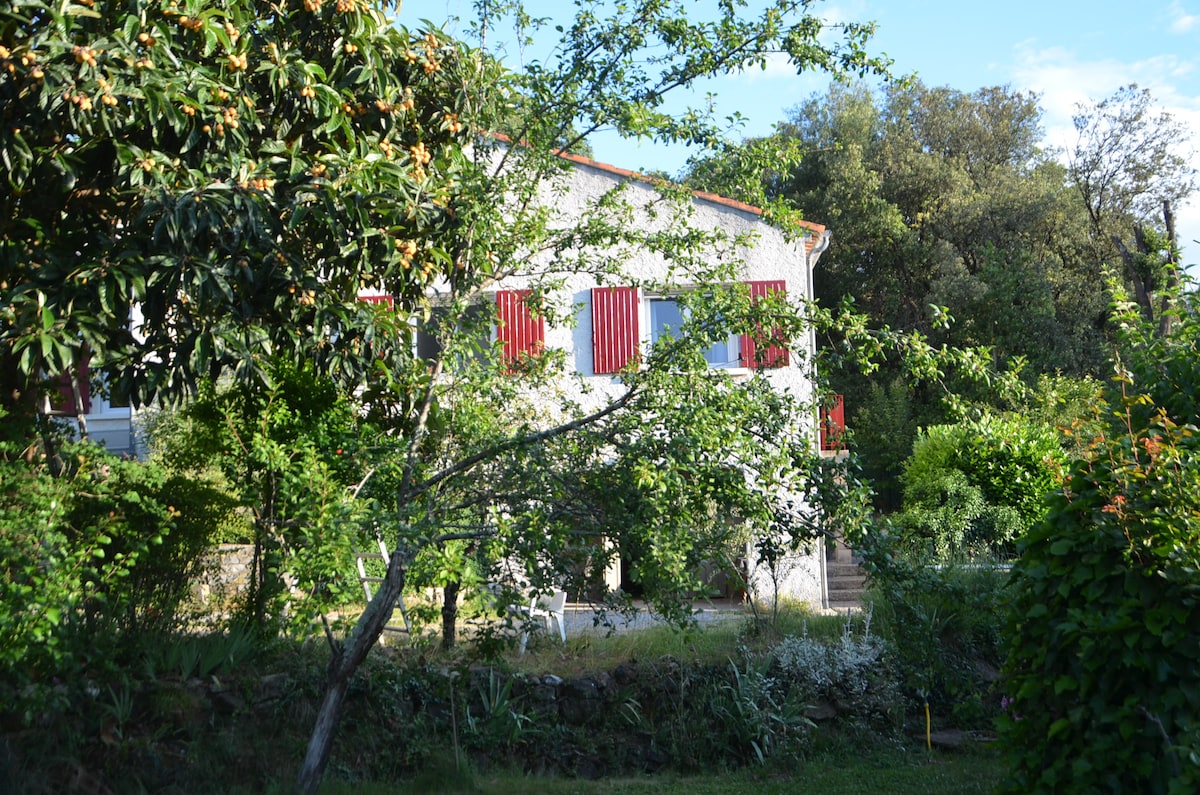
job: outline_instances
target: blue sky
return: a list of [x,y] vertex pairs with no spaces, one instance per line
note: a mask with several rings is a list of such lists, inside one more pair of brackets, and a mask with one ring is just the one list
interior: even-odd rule
[[[958,0],[834,0],[813,3],[814,12],[830,21],[875,21],[878,26],[872,49],[892,57],[896,73],[914,73],[930,86],[946,85],[969,92],[985,86],[1004,85],[1039,94],[1047,142],[1064,148],[1075,140],[1070,118],[1078,102],[1103,99],[1130,82],[1151,90],[1157,104],[1194,130],[1194,148],[1200,152],[1200,0],[1144,0],[1134,3],[1111,0],[1011,0],[1005,3]],[[709,92],[716,95],[716,108],[722,115],[737,111],[748,119],[742,135],[764,135],[796,105],[827,87],[828,79],[819,74],[797,76],[783,63],[773,63],[767,69],[715,80],[697,89],[687,102],[702,103]],[[689,151],[601,135],[592,141],[596,159],[629,169],[661,169],[674,174],[684,165]],[[472,0],[403,0],[399,21],[412,28],[425,18],[453,33],[463,33],[466,25],[451,18],[472,16]],[[1188,263],[1200,262],[1200,196],[1177,211],[1180,240]],[[527,4],[536,16],[567,15],[575,6],[567,0],[537,0]],[[713,3],[696,2],[697,14]]]

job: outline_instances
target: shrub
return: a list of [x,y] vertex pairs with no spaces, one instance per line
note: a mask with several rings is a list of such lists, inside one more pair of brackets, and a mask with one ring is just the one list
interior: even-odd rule
[[210,500],[202,485],[172,479],[156,465],[120,459],[89,443],[73,443],[62,446],[66,469],[53,475],[45,462],[30,462],[18,457],[0,459],[0,667],[15,685],[41,683],[55,676],[65,678],[86,667],[101,668],[113,665],[124,640],[178,626],[180,610],[213,526],[204,510]]
[[903,473],[905,511],[896,519],[912,547],[930,546],[940,556],[1012,554],[1014,539],[1045,515],[1044,498],[1052,490],[1065,457],[1054,430],[1049,426],[1016,418],[985,415],[978,419],[933,427],[920,434]]
[[1108,395],[1108,430],[1093,441],[1091,457],[1074,467],[1045,520],[1021,542],[1022,557],[1014,569],[1006,675],[1012,710],[1000,725],[1013,770],[1009,792],[1106,792],[1189,793],[1200,791],[1200,576],[1200,327],[1193,302],[1168,336],[1143,324],[1133,310],[1117,314],[1123,329],[1124,359]]
[[351,499],[352,488],[364,477],[360,455],[373,436],[328,379],[316,376],[311,368],[278,363],[272,368],[272,384],[258,388],[205,384],[198,399],[177,411],[160,413],[148,427],[151,456],[177,477],[211,484],[211,510],[226,539],[253,543],[256,549],[242,616],[261,629],[289,619],[294,627],[306,630],[315,615],[362,593],[349,585],[354,570],[353,548],[366,523],[367,501]]
[[800,698],[812,703],[821,702],[836,706],[840,717],[882,730],[893,728],[900,706],[900,694],[891,663],[891,657],[882,639],[871,632],[872,613],[868,613],[861,633],[856,633],[849,618],[845,621],[840,639],[832,643],[810,637],[806,629],[800,636],[790,636],[783,639],[774,650],[773,655],[781,679],[795,689]]
[[1007,569],[984,559],[934,561],[902,552],[899,537],[881,530],[856,542],[870,578],[868,600],[873,606],[881,635],[894,651],[897,676],[915,706],[926,700],[941,715],[952,715],[956,723],[973,728],[989,722],[999,697],[990,690],[1001,661],[1001,632],[1004,621],[1001,594],[1007,580]]

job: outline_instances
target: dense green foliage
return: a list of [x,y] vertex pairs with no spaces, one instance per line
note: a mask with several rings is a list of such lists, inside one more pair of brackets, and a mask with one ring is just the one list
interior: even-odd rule
[[[567,646],[533,643],[530,654],[482,667],[473,657],[403,648],[367,662],[347,697],[344,738],[331,767],[333,780],[392,782],[415,776],[437,787],[439,778],[517,770],[576,777],[707,773],[751,767],[768,773],[783,772],[842,743],[870,739],[897,746],[900,708],[890,651],[862,618],[820,617],[789,612],[784,621],[804,634],[773,634],[746,616],[713,623],[685,635],[665,626],[611,638],[573,636]],[[321,691],[324,662],[318,650],[291,642],[263,643],[247,633],[146,635],[124,649],[125,671],[96,673],[59,683],[60,700],[37,713],[44,732],[7,733],[10,725],[0,716],[0,780],[13,795],[69,791],[77,775],[119,790],[119,781],[135,781],[148,791],[214,792],[286,780],[285,771],[303,739],[304,723]],[[819,705],[818,721],[805,715]]]
[[[0,89],[6,105],[0,155],[8,169],[2,188],[0,343],[4,400],[26,418],[46,411],[37,398],[60,373],[78,380],[85,354],[110,390],[136,405],[193,396],[206,384],[223,384],[188,410],[189,438],[174,453],[180,473],[217,469],[254,517],[256,619],[275,613],[284,581],[313,596],[337,589],[331,577],[356,511],[368,510],[395,554],[385,583],[349,638],[330,633],[330,686],[300,788],[316,789],[350,677],[372,646],[415,561],[518,558],[536,585],[546,585],[578,559],[575,550],[597,549],[593,567],[611,555],[595,535],[632,516],[642,523],[621,528],[621,544],[646,551],[645,581],[677,609],[702,546],[734,531],[736,518],[761,529],[771,521],[773,493],[805,477],[801,432],[805,405],[781,403],[759,384],[706,378],[698,338],[730,333],[711,324],[589,409],[554,391],[564,358],[553,351],[513,365],[483,344],[464,358],[465,339],[497,317],[464,323],[504,278],[519,277],[534,291],[528,302],[550,321],[574,318],[576,308],[539,300],[572,274],[625,279],[628,252],[654,250],[673,265],[669,280],[694,285],[732,281],[738,265],[724,256],[726,236],[687,228],[690,194],[664,184],[660,203],[641,213],[621,186],[565,220],[545,195],[566,166],[558,154],[601,127],[668,140],[715,141],[721,125],[699,113],[665,114],[663,95],[705,76],[761,64],[769,51],[785,51],[796,69],[879,74],[887,67],[862,49],[871,28],[847,23],[828,37],[805,3],[780,0],[756,16],[722,3],[710,20],[690,21],[685,2],[619,5],[598,15],[585,3],[550,57],[509,75],[490,57],[431,32],[410,34],[375,4],[352,0],[274,5],[253,0],[62,6],[24,2],[0,20]],[[482,3],[478,10],[487,27],[513,21],[522,40],[542,25],[515,3]],[[426,362],[413,357],[413,329],[440,314],[442,353]],[[733,331],[799,325],[797,307],[774,306],[785,318],[722,315]],[[606,496],[612,483],[629,496],[629,512],[604,513],[578,495]],[[294,391],[286,373],[312,367],[317,395]],[[517,394],[540,389],[562,399],[536,413]],[[393,297],[390,313],[356,300],[364,288]],[[449,586],[457,575],[436,564],[424,568]],[[745,466],[763,481],[759,489],[730,467]],[[581,512],[604,518],[580,533]],[[701,523],[714,531],[691,538],[683,529]],[[182,460],[206,449],[209,461]]]
[[901,478],[904,488],[904,511],[895,518],[905,534],[905,542],[914,552],[930,552],[935,557],[1012,557],[1015,539],[1043,518],[1045,499],[1055,486],[1065,457],[1054,429],[1022,418],[986,414],[977,419],[929,428],[919,435]]
[[[18,413],[30,413],[39,377],[74,372],[85,351],[113,389],[136,404],[194,393],[198,381],[230,372],[246,383],[262,383],[272,355],[304,359],[350,383],[360,380],[377,347],[370,309],[355,302],[362,286],[378,286],[412,301],[436,276],[452,273],[457,265],[447,249],[464,161],[463,153],[480,62],[435,34],[407,33],[374,7],[355,1],[277,5],[246,0],[215,3],[20,3],[0,21],[4,123],[0,138],[5,175],[0,192],[0,270],[4,286],[0,323],[5,398]],[[341,345],[329,345],[328,329],[340,328]]]
[[[1113,335],[1104,280],[1105,267],[1125,265],[1121,273],[1147,317],[1157,317],[1156,292],[1171,286],[1173,269],[1163,269],[1163,239],[1172,231],[1169,207],[1194,190],[1194,171],[1175,151],[1187,130],[1167,113],[1154,113],[1150,95],[1131,86],[1100,102],[1081,107],[1075,121],[1079,137],[1066,168],[1044,138],[1038,98],[1000,86],[968,93],[911,81],[873,90],[863,84],[837,85],[800,103],[776,134],[693,164],[688,178],[699,187],[739,195],[747,188],[734,177],[738,160],[755,162],[767,152],[801,150],[803,157],[776,160],[759,187],[770,198],[786,201],[835,230],[817,273],[814,293],[825,307],[866,313],[872,325],[920,331],[935,344],[987,347],[996,361],[1019,361],[1031,387],[1039,377],[1102,377]],[[901,507],[899,474],[919,428],[959,421],[943,402],[947,390],[1003,411],[1014,407],[947,372],[935,387],[910,382],[898,357],[869,374],[831,358],[825,367],[833,390],[848,395],[847,415],[865,471],[876,483],[876,507],[891,512]],[[841,340],[829,338],[824,350],[835,350]]]
[[926,554],[913,554],[902,547],[900,536],[879,530],[855,542],[870,577],[866,600],[876,616],[879,634],[888,644],[909,715],[918,714],[928,703],[941,726],[953,725],[969,729],[988,728],[999,709],[1000,695],[993,687],[1002,658],[1002,633],[1004,621],[1002,594],[1007,572],[985,562],[948,558],[934,564]]
[[311,367],[299,369],[278,364],[271,372],[270,388],[202,385],[199,398],[177,411],[168,413],[156,422],[150,438],[151,459],[182,478],[209,479],[224,486],[229,498],[249,511],[239,542],[254,545],[253,569],[239,614],[261,628],[280,626],[286,616],[295,627],[305,631],[318,614],[347,599],[346,584],[355,570],[351,551],[361,542],[367,504],[350,499],[350,490],[362,476],[353,459],[369,432],[330,380],[316,376]]
[[[892,84],[878,94],[861,85],[836,86],[799,104],[775,137],[796,140],[808,154],[792,169],[771,175],[766,192],[795,203],[805,214],[829,224],[837,232],[817,274],[816,295],[831,308],[847,295],[876,323],[903,329],[918,329],[951,343],[992,345],[998,358],[1025,356],[1035,373],[1059,370],[1072,374],[1092,372],[1103,359],[1102,336],[1106,302],[1099,276],[1100,260],[1086,256],[1087,216],[1063,169],[1040,146],[1041,112],[1034,98],[1006,88],[985,88],[972,93],[914,83]],[[928,306],[944,307],[958,322],[942,330]],[[692,179],[720,191],[720,174],[712,185],[701,162]]]
[[1072,468],[1045,521],[1020,541],[1021,559],[1014,565],[1006,673],[1012,712],[1001,726],[1014,771],[1010,792],[1195,792],[1200,783],[1200,683],[1195,662],[1200,652],[1200,527],[1196,524],[1200,511],[1200,402],[1200,325],[1194,294],[1179,305],[1176,329],[1164,337],[1132,301],[1119,306],[1123,343],[1116,375],[1107,392],[1104,431],[1092,440],[1090,456]]
[[0,697],[9,709],[23,711],[48,697],[55,681],[117,666],[121,638],[177,629],[185,619],[189,588],[201,572],[223,503],[222,495],[204,483],[173,475],[161,467],[121,460],[88,443],[75,443],[64,447],[66,470],[53,475],[47,461],[27,462],[8,445],[0,458],[0,675]]

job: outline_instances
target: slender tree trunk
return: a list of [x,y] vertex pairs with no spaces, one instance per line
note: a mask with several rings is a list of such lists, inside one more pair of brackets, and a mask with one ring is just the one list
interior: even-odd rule
[[350,638],[344,643],[335,643],[330,661],[327,685],[297,781],[297,791],[303,795],[314,795],[318,790],[330,757],[333,743],[343,710],[345,697],[354,674],[380,637],[403,590],[409,556],[408,551],[396,550],[392,554],[384,580],[360,618]]
[[456,626],[458,607],[458,597],[461,586],[460,581],[454,581],[447,584],[443,590],[442,623],[442,632],[441,649],[446,650],[452,650],[456,643]]
[[[1127,275],[1134,288],[1134,296],[1144,318],[1149,322],[1153,322],[1155,311],[1151,295],[1151,286],[1147,284],[1139,270],[1136,257],[1116,234],[1111,239],[1119,251],[1125,265]],[[1135,237],[1140,242],[1142,238],[1140,228],[1135,228]],[[1138,246],[1138,253],[1142,252],[1143,246]]]
[[1161,291],[1159,314],[1159,331],[1160,337],[1165,338],[1170,335],[1172,329],[1174,316],[1171,303],[1174,299],[1179,283],[1178,245],[1177,243],[1174,216],[1169,201],[1163,200],[1163,214],[1168,242],[1168,256],[1169,260],[1166,265],[1165,282],[1165,289]]

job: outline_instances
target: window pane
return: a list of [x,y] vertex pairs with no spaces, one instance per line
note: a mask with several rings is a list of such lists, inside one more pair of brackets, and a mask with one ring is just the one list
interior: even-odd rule
[[[650,326],[652,343],[667,335],[677,338],[685,319],[685,312],[676,299],[668,298],[650,299]],[[716,342],[705,352],[705,359],[712,367],[739,367],[740,339],[737,335],[732,335],[726,339]]]
[[491,344],[491,323],[495,313],[489,305],[477,304],[466,308],[460,320],[460,327],[456,332],[445,327],[451,320],[447,307],[434,307],[429,324],[417,328],[416,341],[416,354],[419,359],[431,361],[441,355],[443,349],[438,336],[457,333],[457,343],[464,348],[460,352],[459,361],[447,362],[446,366],[453,371],[462,369],[462,364],[467,361],[486,362]]
[[709,348],[705,355],[706,360],[712,367],[735,367],[740,366],[739,356],[740,338],[735,335],[723,340],[719,341]]
[[675,299],[652,299],[650,303],[650,322],[652,343],[664,336],[669,336],[677,338],[684,321],[682,309]]

